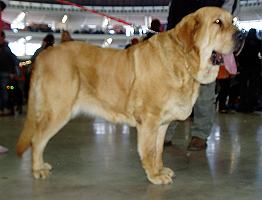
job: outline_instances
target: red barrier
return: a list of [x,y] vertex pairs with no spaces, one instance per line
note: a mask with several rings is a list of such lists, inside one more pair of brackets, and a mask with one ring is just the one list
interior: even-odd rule
[[71,1],[63,0],[55,0],[58,2],[64,4],[69,5],[80,8],[81,9],[88,12],[98,15],[105,17],[106,17],[113,20],[126,25],[133,26],[133,24],[125,21],[126,20],[122,20],[122,19],[111,16],[104,13],[101,13],[95,10],[85,7],[75,3],[69,2]]

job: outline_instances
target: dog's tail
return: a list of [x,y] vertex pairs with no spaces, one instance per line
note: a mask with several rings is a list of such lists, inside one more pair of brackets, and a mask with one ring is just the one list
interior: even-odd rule
[[33,134],[35,130],[35,129],[31,127],[31,123],[30,120],[32,119],[27,119],[30,117],[27,117],[24,127],[21,133],[17,143],[16,150],[17,155],[20,157],[23,155],[24,151],[26,151],[29,146],[31,145],[31,141]]

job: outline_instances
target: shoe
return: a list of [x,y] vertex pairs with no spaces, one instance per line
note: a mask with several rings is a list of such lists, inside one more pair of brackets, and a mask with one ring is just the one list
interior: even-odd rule
[[228,113],[228,110],[224,109],[220,109],[222,110],[219,110],[219,112],[224,114]]
[[192,151],[201,151],[206,149],[207,147],[207,145],[206,140],[200,138],[195,136],[194,135],[191,139],[191,140],[187,148],[187,150]]
[[4,113],[0,113],[0,116],[4,117],[9,116],[13,116],[15,114],[12,112],[2,112]]
[[14,111],[11,109],[5,109],[1,111],[0,112],[0,116],[10,116],[14,115]]
[[4,154],[4,153],[8,152],[8,149],[0,145],[0,154]]
[[165,141],[164,144],[165,148],[166,147],[172,146],[172,142],[170,141]]

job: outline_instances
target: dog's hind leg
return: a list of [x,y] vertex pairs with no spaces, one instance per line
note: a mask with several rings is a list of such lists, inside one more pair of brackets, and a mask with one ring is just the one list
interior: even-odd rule
[[36,123],[37,130],[37,134],[35,134],[32,138],[32,166],[33,176],[36,178],[46,178],[49,174],[49,172],[52,168],[50,164],[44,162],[43,155],[44,150],[49,140],[70,120],[71,109],[65,108],[59,110],[58,111],[56,107],[56,113],[52,113],[48,111],[46,111],[40,121]]
[[[79,84],[77,78],[70,82],[71,83],[66,90],[60,90],[59,87],[56,87],[58,84],[55,79],[49,80],[49,84],[53,86],[53,87],[42,84],[37,90],[35,89],[31,92],[30,96],[35,96],[35,100],[31,105],[35,111],[35,132],[32,136],[31,142],[32,148],[32,168],[33,174],[35,178],[46,178],[51,170],[51,165],[44,162],[43,155],[46,146],[49,140],[71,119],[72,115],[72,111],[76,101],[78,92],[77,88]],[[64,80],[60,80],[61,84],[67,85]]]
[[165,133],[168,125],[157,126],[157,121],[151,120],[140,124],[137,126],[138,134],[138,150],[141,160],[143,166],[147,175],[148,180],[154,184],[167,184],[172,183],[172,177],[174,174],[172,170],[168,168],[164,168],[162,158],[163,148]]
[[[47,102],[48,101],[39,91],[38,94],[42,97],[37,100],[35,97],[37,96],[32,89],[29,99],[28,110],[27,116],[24,127],[17,143],[17,155],[22,156],[23,152],[30,146],[32,146],[32,168],[33,174],[35,178],[44,178],[48,176],[51,167],[48,163],[44,163],[43,157],[43,153],[46,146],[49,140],[69,121],[71,117],[71,113],[74,101],[72,99],[66,99],[62,102],[67,104],[60,104],[55,101],[51,101],[48,103],[41,103],[40,99]],[[62,105],[67,105],[63,107]]]

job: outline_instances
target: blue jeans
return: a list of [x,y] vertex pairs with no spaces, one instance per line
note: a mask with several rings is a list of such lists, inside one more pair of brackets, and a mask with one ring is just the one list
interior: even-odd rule
[[[201,84],[200,88],[200,92],[196,102],[194,106],[194,119],[190,129],[191,135],[191,136],[195,136],[203,139],[207,139],[207,138],[210,134],[213,125],[215,110],[215,82],[208,84]],[[172,122],[169,126],[166,135],[165,141],[171,141],[173,136],[175,133],[175,129],[177,125],[177,122]]]

